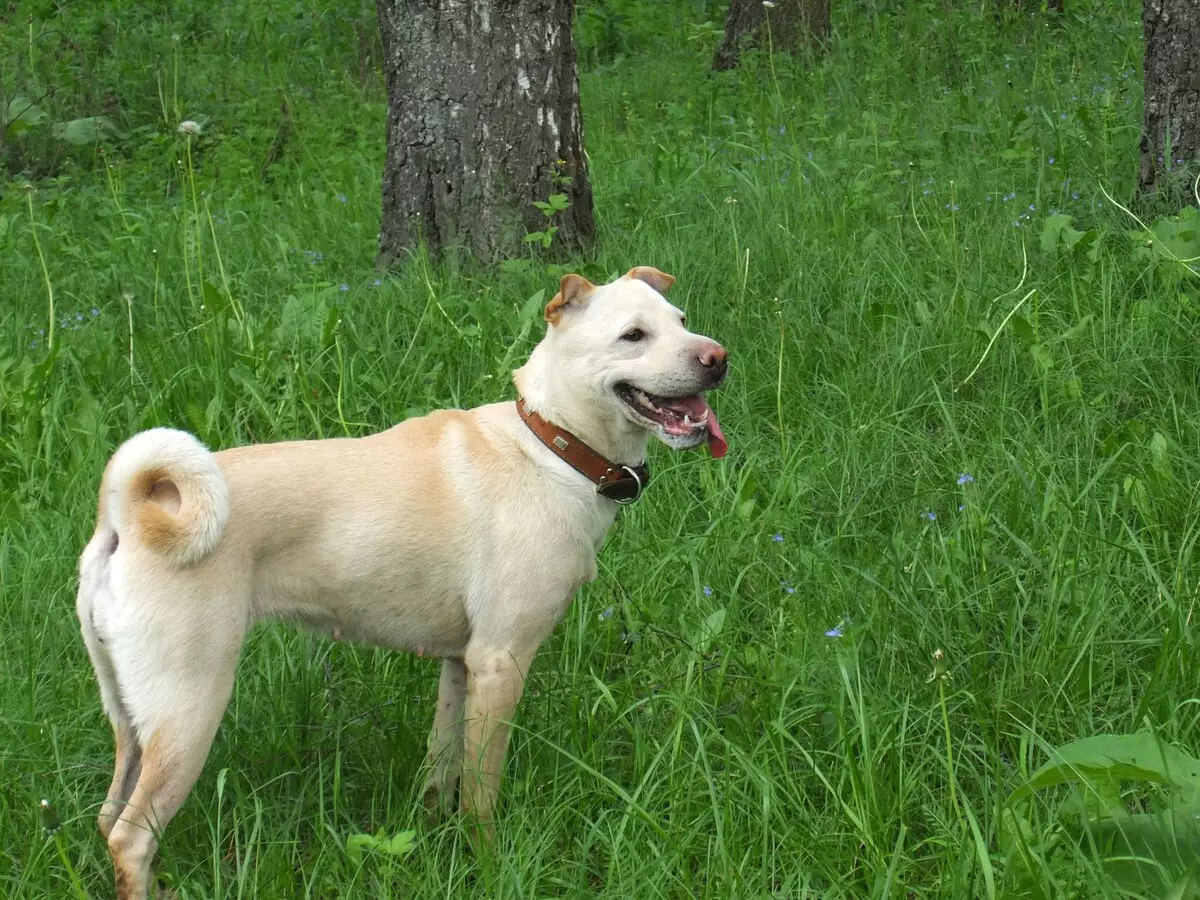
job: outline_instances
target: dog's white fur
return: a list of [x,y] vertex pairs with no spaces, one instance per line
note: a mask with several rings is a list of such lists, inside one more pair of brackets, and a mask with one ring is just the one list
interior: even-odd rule
[[[425,800],[434,813],[447,809],[465,763],[460,802],[489,836],[508,730],[531,661],[580,585],[596,577],[596,553],[619,508],[531,434],[508,401],[467,411],[441,410],[368,437],[257,445],[210,453],[191,435],[160,427],[137,435],[120,447],[104,472],[96,531],[81,557],[77,612],[116,741],[116,771],[98,822],[110,845],[120,900],[146,897],[157,836],[181,805],[200,772],[232,690],[236,663],[247,631],[257,619],[281,616],[340,637],[444,658],[430,745]],[[551,327],[513,379],[531,407],[618,463],[639,463],[656,428],[619,399],[613,387],[623,381],[664,397],[699,392],[715,385],[724,373],[724,352],[714,341],[687,331],[680,312],[660,295],[674,279],[648,266],[601,287],[569,275],[545,312]],[[657,433],[673,447],[702,441]],[[620,337],[636,327],[645,334],[638,342]]]

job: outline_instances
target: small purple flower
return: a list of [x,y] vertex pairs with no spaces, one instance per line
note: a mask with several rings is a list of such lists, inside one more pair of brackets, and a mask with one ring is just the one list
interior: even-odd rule
[[76,313],[75,315],[75,319],[78,323],[79,322],[84,320],[84,315],[81,313]]
[[337,200],[343,204],[347,202],[347,198],[345,194],[341,193],[337,193],[336,196]]
[[101,314],[99,308],[93,307],[89,310],[91,317],[97,317]]
[[961,473],[957,479],[957,484],[961,486],[972,483],[975,481],[974,477],[968,473]]
[[852,617],[848,614],[844,614],[838,624],[825,632],[825,636],[829,638],[841,638],[844,634],[844,629],[853,623]]
[[613,615],[614,609],[613,607],[608,607],[599,614],[599,620],[604,621],[608,620]]
[[784,591],[788,594],[794,594],[796,589],[789,581],[785,580],[781,580],[780,584]]
[[350,289],[349,284],[344,283],[339,286],[339,290],[342,292],[348,292]]
[[947,203],[945,208],[952,212],[957,212],[961,207],[957,204]]
[[771,540],[775,542],[783,542],[784,538],[783,534],[777,532],[771,536]]
[[937,518],[936,513],[930,510],[928,510],[921,513],[921,517],[931,522],[936,521]]
[[373,280],[373,286],[378,287],[382,285],[381,279],[377,278],[376,278],[374,279]]
[[1017,195],[1015,191],[1005,194],[1002,198],[1004,202],[1007,202],[1015,199]]
[[960,512],[964,511],[965,508],[965,504],[959,504],[958,507],[958,511]]
[[814,157],[814,152],[810,150],[806,154],[806,158],[811,161]]
[[1028,208],[1030,212],[1031,211],[1036,211],[1036,207],[1035,204],[1030,204]]
[[1055,157],[1051,156],[1048,159],[1048,164],[1052,166],[1055,164]]
[[705,585],[702,590],[704,595],[708,597],[712,596],[713,590],[710,585]]

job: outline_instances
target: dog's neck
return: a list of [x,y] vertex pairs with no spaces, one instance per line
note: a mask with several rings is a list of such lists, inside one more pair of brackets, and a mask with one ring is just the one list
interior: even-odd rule
[[638,465],[645,461],[649,436],[648,432],[636,426],[623,416],[605,411],[590,410],[586,415],[579,410],[580,399],[564,390],[561,379],[555,378],[553,362],[544,345],[538,345],[524,366],[514,371],[513,380],[521,396],[526,400],[528,407],[550,422],[572,433],[595,451],[615,463],[622,465]]

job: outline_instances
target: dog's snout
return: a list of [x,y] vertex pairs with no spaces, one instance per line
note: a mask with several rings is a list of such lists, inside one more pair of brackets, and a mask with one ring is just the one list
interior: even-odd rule
[[712,344],[704,349],[699,355],[699,361],[702,366],[706,368],[711,368],[716,367],[725,368],[727,357],[727,352],[724,348],[717,344]]

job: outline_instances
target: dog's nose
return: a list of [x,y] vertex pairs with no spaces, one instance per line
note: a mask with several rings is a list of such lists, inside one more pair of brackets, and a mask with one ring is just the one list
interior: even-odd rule
[[721,346],[714,343],[701,352],[699,356],[699,361],[702,366],[706,368],[721,367],[723,368],[727,360],[727,351]]
[[698,353],[696,358],[704,371],[703,376],[704,381],[708,387],[714,387],[723,381],[727,371],[727,351],[720,345],[714,342],[710,342]]

